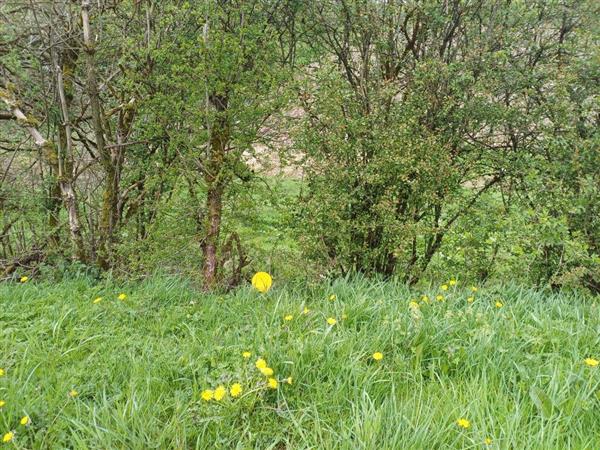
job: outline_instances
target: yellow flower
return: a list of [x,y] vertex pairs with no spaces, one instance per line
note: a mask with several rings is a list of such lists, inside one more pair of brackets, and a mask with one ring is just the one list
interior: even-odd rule
[[488,437],[486,439],[485,437],[484,444],[487,445],[491,445],[492,443],[492,439]]
[[262,369],[267,367],[267,363],[263,358],[259,358],[256,362],[255,364],[256,368],[261,369]]
[[348,318],[347,313],[346,315],[345,313],[341,315],[342,320],[346,320]]
[[0,400],[0,407],[1,409],[4,405],[5,407],[6,402],[4,400]]
[[455,286],[457,283],[457,281],[455,279],[451,279],[448,284],[451,286]]
[[0,369],[0,377],[4,376],[5,374],[5,370],[1,368]]
[[600,363],[597,359],[591,358],[586,358],[584,361],[585,364],[590,367],[597,367]]
[[241,385],[238,383],[236,383],[232,385],[230,389],[230,395],[234,398],[235,398],[239,397],[242,393],[243,390]]
[[293,320],[293,315],[286,315],[284,318],[285,321],[289,321]]
[[102,297],[98,297],[94,299],[93,302],[95,304],[96,304],[102,301]]
[[448,285],[445,284],[441,286],[441,288],[443,291],[447,291],[448,289]]
[[29,424],[30,422],[30,418],[27,416],[25,416],[20,419],[20,424],[25,426]]
[[303,309],[303,314],[305,314],[305,315],[309,313],[310,311],[310,309],[306,307]]
[[467,302],[469,303],[473,303],[475,299],[475,297],[471,296],[467,298]]
[[68,393],[69,397],[74,398],[78,396],[78,391],[74,389],[71,389]]
[[478,291],[478,287],[474,286],[471,286],[471,290],[472,292],[476,292]]
[[335,301],[337,298],[338,297],[334,294],[332,294],[329,296],[329,300],[331,301]]
[[216,401],[220,401],[221,400],[225,397],[227,392],[224,386],[222,385],[221,385],[217,387],[214,392],[214,398]]
[[123,301],[124,300],[128,297],[127,296],[125,293],[121,293],[120,295],[119,293],[118,299]]
[[332,326],[336,324],[337,322],[338,321],[334,318],[331,317],[327,319],[327,323]]
[[287,384],[291,385],[293,382],[293,378],[290,376],[291,377],[287,377],[286,382]]
[[501,301],[497,300],[495,303],[495,307],[497,308],[501,308],[503,307],[503,303]]
[[423,295],[421,298],[421,300],[425,303],[429,303],[429,301],[430,301],[428,296],[427,295]]
[[444,299],[443,295],[437,295],[436,298],[437,301],[443,301]]
[[418,309],[420,307],[418,303],[415,301],[411,301],[409,304],[409,308]]
[[463,418],[456,420],[457,425],[462,428],[467,429],[471,426],[471,424],[469,420]]
[[201,392],[201,398],[206,401],[210,401],[214,397],[214,393],[212,390],[208,389]]
[[372,356],[374,360],[379,361],[383,359],[383,354],[380,352],[375,352]]
[[272,389],[277,389],[278,385],[278,381],[274,378],[269,378],[268,381],[268,387]]
[[245,359],[249,359],[251,355],[251,352],[249,351],[244,351],[242,354],[243,358]]
[[272,285],[272,278],[269,273],[265,272],[257,272],[253,277],[251,281],[253,287],[262,293],[266,293],[270,289]]
[[269,377],[273,375],[274,372],[272,368],[268,367],[264,367],[259,369],[261,373],[265,376]]
[[5,443],[11,442],[12,441],[14,437],[14,433],[12,432],[8,432],[4,434],[3,437],[2,441]]
[[22,283],[25,283],[30,279],[26,276],[22,276],[19,281]]

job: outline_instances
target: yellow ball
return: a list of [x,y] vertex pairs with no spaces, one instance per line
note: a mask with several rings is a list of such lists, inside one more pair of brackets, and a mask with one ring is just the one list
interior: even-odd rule
[[264,272],[257,272],[252,279],[252,284],[258,291],[262,293],[266,293],[271,287],[272,283],[272,278],[268,273]]

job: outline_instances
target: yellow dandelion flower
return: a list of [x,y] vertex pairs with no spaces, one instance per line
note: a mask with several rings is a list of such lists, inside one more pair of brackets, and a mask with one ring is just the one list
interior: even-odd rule
[[265,376],[269,377],[273,375],[274,372],[272,368],[268,367],[264,367],[259,369],[261,373]]
[[14,437],[14,433],[12,432],[8,432],[4,434],[2,440],[5,443],[7,443],[12,441]]
[[261,369],[262,369],[267,367],[267,363],[263,358],[259,358],[256,362],[255,364],[256,368]]
[[293,315],[286,315],[284,318],[285,321],[289,321],[293,320]]
[[28,425],[30,422],[30,418],[27,416],[25,416],[20,419],[20,424],[24,426]]
[[337,322],[338,321],[334,318],[330,317],[331,318],[327,318],[327,323],[332,326],[336,324]]
[[485,437],[484,444],[487,445],[491,445],[493,441],[492,440],[491,438],[487,437],[486,439]]
[[373,359],[377,361],[379,361],[383,359],[383,354],[380,352],[375,352],[372,356]]
[[409,304],[409,308],[414,309],[418,309],[420,307],[418,303],[415,301],[411,301]]
[[4,400],[0,400],[0,408],[4,407],[6,403]]
[[277,389],[278,385],[278,381],[274,378],[269,378],[268,381],[268,387],[272,389]]
[[214,398],[216,401],[220,401],[225,397],[227,392],[225,387],[223,385],[219,385],[214,391]]
[[497,300],[495,303],[495,307],[497,308],[501,308],[503,307],[503,303],[501,301]]
[[230,389],[230,393],[231,397],[235,398],[239,397],[242,393],[243,391],[242,386],[238,383],[236,383],[232,385]]
[[126,300],[127,296],[125,293],[121,293],[120,295],[119,293],[118,299],[124,301],[122,300]]
[[441,288],[443,291],[447,291],[449,287],[447,287],[449,286],[445,284],[441,286]]
[[310,309],[306,307],[303,309],[303,314],[305,314],[305,315],[309,313],[310,311]]
[[470,428],[471,425],[470,421],[464,418],[463,418],[456,420],[457,425],[462,428],[466,429]]
[[262,293],[266,293],[270,289],[272,285],[272,278],[270,274],[266,272],[257,272],[253,277],[251,281],[253,287]]
[[77,390],[73,389],[72,389],[68,392],[68,396],[72,398],[73,398],[77,397],[79,393],[78,392]]
[[27,276],[22,276],[19,281],[22,283],[26,283],[29,279]]
[[586,358],[584,361],[585,364],[590,367],[597,367],[600,363],[597,359],[591,358]]
[[249,351],[244,351],[242,354],[243,358],[245,359],[249,359],[251,356],[251,352]]
[[332,294],[329,296],[329,300],[331,301],[335,301],[337,298],[338,297],[334,294]]
[[293,379],[291,376],[286,378],[286,383],[290,385],[294,384],[293,383]]
[[437,301],[444,301],[444,296],[442,295],[437,295],[436,298]]
[[471,286],[471,290],[472,292],[476,292],[478,291],[478,287],[474,286]]
[[96,304],[102,301],[102,297],[98,297],[94,299],[93,302],[95,304]]
[[457,283],[457,281],[455,279],[451,279],[448,284],[451,286],[455,286]]
[[467,298],[467,302],[469,303],[473,303],[475,299],[475,297],[471,296]]
[[213,399],[214,395],[214,394],[213,390],[208,389],[201,392],[201,398],[205,401],[209,401]]

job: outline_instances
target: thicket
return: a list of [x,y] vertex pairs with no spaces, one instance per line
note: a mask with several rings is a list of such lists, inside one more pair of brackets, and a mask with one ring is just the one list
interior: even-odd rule
[[0,4],[0,167],[0,278],[9,280],[25,273],[53,274],[75,269],[130,277],[163,270],[199,277],[206,289],[233,287],[253,271],[265,268],[284,278],[359,273],[416,283],[447,274],[473,279],[508,278],[556,287],[573,286],[600,292],[600,201],[599,8],[594,1],[419,1],[329,0],[315,3],[290,0],[82,2],[8,2]]

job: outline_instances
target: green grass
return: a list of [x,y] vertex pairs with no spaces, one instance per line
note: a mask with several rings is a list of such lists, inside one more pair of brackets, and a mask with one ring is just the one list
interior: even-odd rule
[[[438,292],[410,292],[402,285],[361,281],[339,281],[316,287],[285,288],[277,285],[264,297],[246,287],[226,296],[205,296],[181,281],[159,278],[132,286],[93,285],[82,279],[56,285],[35,283],[0,285],[0,367],[7,371],[0,381],[0,398],[7,403],[0,411],[0,434],[16,429],[15,448],[248,448],[299,449],[303,448],[390,449],[485,448],[484,438],[494,439],[490,448],[600,449],[600,367],[586,367],[583,358],[600,356],[600,317],[597,300],[566,294],[546,294],[513,286],[481,288],[473,305],[467,304],[468,289],[450,289],[445,302],[434,302],[411,314],[408,301],[424,293],[433,296]],[[205,402],[200,399],[201,390],[241,382],[245,391],[241,399]],[[265,358],[280,380],[293,376],[293,385],[281,383],[277,390],[269,390],[253,363],[259,355]],[[458,418],[470,419],[471,427],[465,431],[455,424]],[[30,415],[31,426],[19,426],[20,417]],[[377,363],[370,356],[377,350],[385,356]],[[120,291],[129,294],[125,302],[115,299]],[[326,324],[328,316],[339,320],[332,328]],[[252,350],[252,359],[244,360],[240,353]],[[68,398],[70,388],[80,392],[76,398]],[[498,309],[493,304],[500,297],[505,305]],[[105,298],[99,304],[91,303],[99,294]],[[295,316],[289,323],[282,320],[287,313]],[[326,299],[331,292],[337,295],[335,302]],[[300,314],[305,306],[311,309],[307,315]]]

